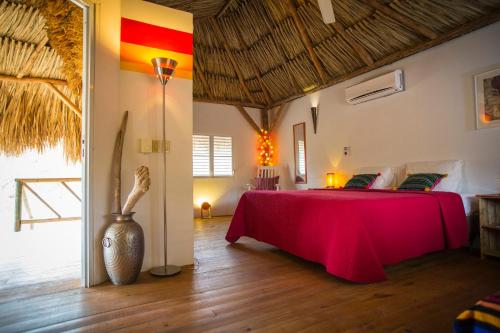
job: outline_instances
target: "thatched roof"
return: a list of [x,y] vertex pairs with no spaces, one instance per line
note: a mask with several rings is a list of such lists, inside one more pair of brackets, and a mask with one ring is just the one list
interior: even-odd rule
[[323,23],[316,0],[149,0],[156,3],[193,12],[195,17],[194,50],[194,94],[195,100],[268,108],[301,96],[308,92],[320,89],[390,63],[494,22],[500,19],[500,0],[332,0],[337,23],[328,25]]
[[68,0],[0,0],[0,152],[9,155],[18,155],[29,149],[35,149],[39,151],[62,142],[66,158],[73,161],[79,160],[81,152],[81,120],[79,116],[81,93],[83,12]]

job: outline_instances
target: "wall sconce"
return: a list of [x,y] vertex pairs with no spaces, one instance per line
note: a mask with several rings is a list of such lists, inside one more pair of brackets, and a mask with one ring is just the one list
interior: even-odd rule
[[202,219],[208,219],[212,218],[212,206],[206,201],[202,203],[200,207],[200,215]]
[[332,172],[328,173],[327,172],[326,178],[327,188],[335,188],[335,173],[330,173]]
[[318,133],[317,132],[317,124],[319,109],[319,105],[316,107],[311,107],[311,112],[313,123],[314,134]]

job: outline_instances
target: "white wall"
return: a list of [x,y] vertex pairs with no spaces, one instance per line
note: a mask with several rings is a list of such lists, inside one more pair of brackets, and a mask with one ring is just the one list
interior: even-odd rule
[[[148,193],[137,205],[135,219],[143,227],[146,247],[143,271],[163,263],[163,208],[161,180],[162,176],[162,154],[140,154],[140,138],[152,138],[161,140],[161,104],[162,86],[155,77],[137,72],[120,71],[120,110],[129,110],[128,126],[124,145],[122,179],[124,199],[133,185],[135,169],[142,165],[149,166],[152,184]],[[193,246],[192,181],[191,167],[192,163],[191,149],[192,145],[192,80],[174,78],[167,84],[166,107],[166,128],[167,138],[170,142],[170,151],[167,155],[167,206],[169,263],[183,265],[192,263],[193,253]]]
[[[287,188],[295,188],[291,180],[293,169],[293,145],[292,124],[305,121],[307,125],[307,153],[308,183],[300,188],[325,186],[327,171],[338,171],[350,176],[355,168],[363,166],[400,165],[410,161],[461,159],[465,160],[465,193],[486,193],[500,191],[500,128],[493,129],[475,130],[473,75],[500,66],[500,42],[500,22],[382,68],[292,102],[278,129],[277,135],[281,166],[289,169],[289,176],[282,180]],[[370,78],[398,68],[404,69],[406,91],[384,98],[353,106],[346,104],[344,98],[345,88]],[[320,98],[318,133],[314,136],[310,112],[311,100]],[[351,157],[343,157],[343,146],[351,146]]]
[[[256,176],[257,160],[257,135],[255,131],[246,121],[234,106],[212,104],[208,103],[194,103],[193,126],[193,134],[229,136],[233,138],[233,159],[234,177],[201,177],[193,178],[194,187],[193,204],[196,217],[200,214],[199,207],[200,201],[209,201],[213,207],[212,215],[229,215],[233,214],[237,203],[247,184]],[[256,109],[246,108],[247,111],[257,124],[260,124],[260,111]]]
[[111,186],[111,162],[114,143],[114,133],[119,127],[120,120],[119,97],[119,86],[120,64],[119,54],[120,38],[120,0],[107,0],[96,4],[96,32],[95,53],[94,102],[91,123],[92,130],[90,134],[92,149],[90,153],[92,159],[91,172],[92,176],[91,183],[90,204],[93,214],[88,222],[93,225],[94,243],[93,282],[97,284],[107,279],[103,261],[101,240],[105,228],[110,221],[112,191]]
[[[158,155],[144,155],[139,153],[138,139],[142,137],[159,137],[161,130],[161,85],[152,77],[142,74],[120,71],[120,34],[121,0],[107,0],[97,3],[95,74],[95,88],[92,128],[92,147],[93,171],[91,202],[93,213],[90,223],[94,225],[94,283],[103,282],[107,277],[103,264],[101,240],[105,228],[110,221],[112,191],[111,184],[111,161],[115,137],[124,111],[129,109],[129,119],[123,155],[122,188],[122,197],[125,199],[133,183],[133,171],[141,164],[147,165],[151,170],[152,185],[150,191],[139,203],[136,208],[136,218],[145,231],[146,249],[143,270],[163,263],[163,251],[161,207],[161,189],[159,175],[161,160]],[[192,81],[174,78],[167,86],[167,136],[171,143],[171,152],[168,156],[168,170],[167,189],[169,232],[169,263],[179,265],[191,264],[193,255],[191,153],[192,117]],[[157,7],[159,11],[170,11],[164,7]],[[192,15],[175,11],[177,15]],[[168,19],[169,12],[163,16]]]

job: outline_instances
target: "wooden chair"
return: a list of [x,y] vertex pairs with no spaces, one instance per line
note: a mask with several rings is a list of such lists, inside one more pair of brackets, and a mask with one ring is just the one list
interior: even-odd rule
[[[277,177],[279,177],[279,166],[258,166],[257,171],[257,175],[256,179],[260,178],[269,179]],[[254,184],[247,184],[247,190],[251,190],[256,189],[256,185]],[[280,188],[279,184],[275,184],[275,190],[279,191],[281,189]]]

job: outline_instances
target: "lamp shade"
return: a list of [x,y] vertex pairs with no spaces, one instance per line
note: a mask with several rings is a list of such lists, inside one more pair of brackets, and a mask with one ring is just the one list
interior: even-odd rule
[[328,173],[327,174],[326,178],[327,182],[327,187],[330,188],[334,188],[335,186],[335,173],[330,173],[332,172]]
[[156,57],[151,60],[154,68],[155,75],[160,81],[162,85],[166,85],[168,81],[172,78],[174,72],[178,62],[172,59],[159,57]]

